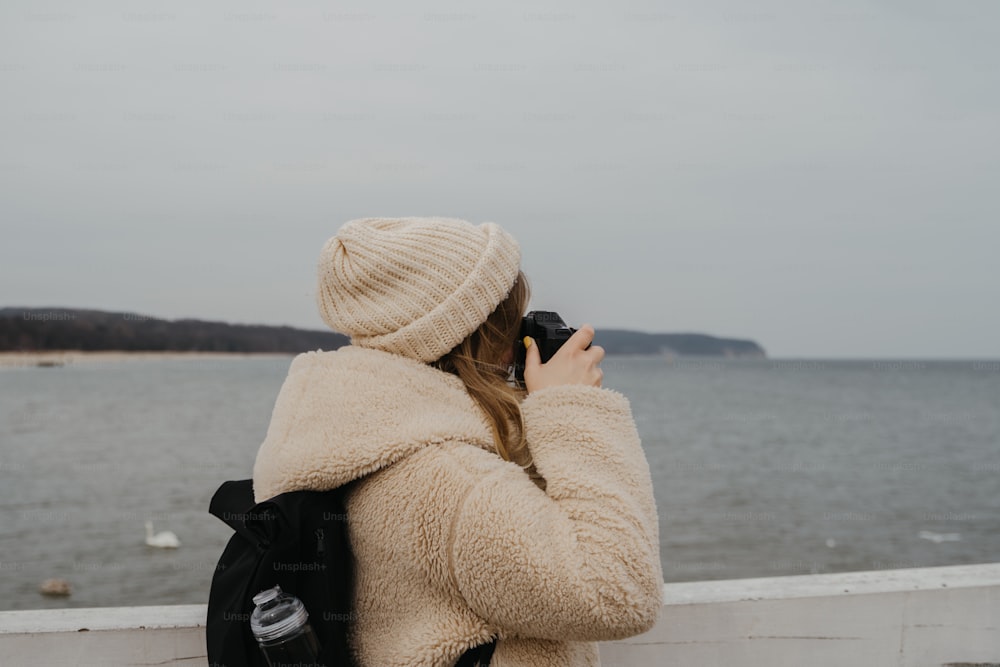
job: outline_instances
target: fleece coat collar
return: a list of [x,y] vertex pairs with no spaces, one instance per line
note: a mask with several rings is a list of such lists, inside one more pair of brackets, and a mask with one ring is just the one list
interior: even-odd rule
[[490,427],[458,378],[421,362],[383,351],[347,346],[335,351],[302,353],[293,360],[285,383],[275,405],[267,435],[258,452],[254,470],[254,490],[257,503],[289,490],[329,490],[388,466],[430,444],[460,441],[495,452]]

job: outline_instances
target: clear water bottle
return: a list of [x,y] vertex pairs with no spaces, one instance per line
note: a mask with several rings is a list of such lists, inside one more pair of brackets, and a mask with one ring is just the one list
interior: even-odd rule
[[277,584],[271,589],[265,590],[254,596],[253,601],[256,607],[251,616],[250,622],[252,631],[262,651],[271,667],[303,667],[317,664],[319,649],[318,641],[308,621],[308,615],[303,604],[297,597],[284,593]]

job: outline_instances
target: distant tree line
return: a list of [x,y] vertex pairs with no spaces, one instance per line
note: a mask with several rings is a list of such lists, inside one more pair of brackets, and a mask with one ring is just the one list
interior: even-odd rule
[[295,353],[317,349],[332,350],[348,343],[347,337],[330,331],[306,330],[283,326],[243,325],[188,319],[170,321],[137,314],[91,310],[6,308],[0,310],[0,351],[62,350],[107,351],[198,351],[243,353],[262,352],[280,352]]
[[[58,308],[1,308],[0,313],[0,351],[82,350],[87,351],[195,351],[243,353],[262,352],[298,353],[316,349],[333,350],[349,343],[347,337],[330,331],[300,329],[284,326],[244,325],[188,319],[172,321],[130,313]],[[670,354],[688,356],[765,357],[765,350],[752,340],[718,338],[703,334],[651,334],[632,331],[599,329],[595,343],[603,346],[608,354]]]

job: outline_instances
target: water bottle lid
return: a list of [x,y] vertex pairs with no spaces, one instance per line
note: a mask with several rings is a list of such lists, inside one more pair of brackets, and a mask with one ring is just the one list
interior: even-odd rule
[[294,596],[284,593],[277,584],[274,588],[259,592],[252,600],[257,606],[251,615],[251,628],[255,637],[260,641],[270,641],[293,634],[307,623],[308,615],[302,602]]
[[259,606],[276,598],[283,593],[279,585],[275,585],[273,588],[262,591],[255,595],[252,600],[255,605]]

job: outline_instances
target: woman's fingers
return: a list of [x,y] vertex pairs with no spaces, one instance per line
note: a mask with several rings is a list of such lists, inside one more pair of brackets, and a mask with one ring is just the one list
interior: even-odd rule
[[605,356],[605,351],[603,347],[599,346],[592,346],[586,351],[595,358],[597,363],[601,362]]
[[542,354],[538,351],[538,347],[531,336],[525,336],[521,343],[525,347],[524,354],[524,385],[529,393],[538,386],[535,380],[535,376],[542,367]]
[[525,355],[525,375],[535,372],[537,368],[541,366],[540,353],[537,346],[531,337],[525,336],[522,342],[526,349]]
[[575,349],[584,350],[591,345],[595,335],[595,330],[590,324],[584,324],[564,343],[563,347],[570,346],[570,349]]

